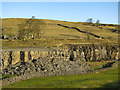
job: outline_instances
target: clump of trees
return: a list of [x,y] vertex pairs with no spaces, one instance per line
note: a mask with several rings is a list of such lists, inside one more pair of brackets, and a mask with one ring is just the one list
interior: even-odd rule
[[18,32],[18,39],[25,40],[36,39],[40,38],[41,34],[41,29],[45,28],[44,27],[44,22],[40,20],[32,18],[28,20],[27,20],[24,22],[20,24],[18,24],[19,29]]
[[90,25],[95,26],[99,26],[100,24],[100,20],[97,20],[95,24],[93,24],[93,19],[92,18],[88,18],[86,22]]

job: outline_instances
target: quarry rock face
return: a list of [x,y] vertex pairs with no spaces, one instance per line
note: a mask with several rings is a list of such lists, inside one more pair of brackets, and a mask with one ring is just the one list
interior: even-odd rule
[[2,74],[5,75],[9,75],[9,74],[13,75],[17,75],[18,76],[11,77],[3,80],[3,84],[8,84],[16,82],[22,80],[28,79],[33,77],[46,76],[66,75],[75,74],[81,74],[85,73],[92,72],[92,70],[88,64],[85,62],[90,61],[96,61],[103,60],[118,59],[119,51],[119,46],[95,45],[69,45],[69,46],[65,48],[66,47],[53,48],[53,49],[48,51],[48,50],[43,51],[37,50],[39,51],[33,50],[21,50],[11,51],[3,50],[2,53]]
[[114,59],[118,59],[119,53],[119,47],[117,46],[107,46],[95,45],[97,46],[93,45],[88,45],[80,46],[72,45],[74,46],[70,46],[65,48],[64,47],[52,49],[51,51],[29,51],[29,49],[26,51],[14,50],[16,51],[12,50],[11,51],[3,50],[2,53],[2,58],[1,56],[2,62],[2,67],[3,69],[7,67],[9,65],[13,65],[21,61],[25,62],[30,61],[34,59],[39,59],[40,57],[44,58],[48,57],[49,58],[54,58],[63,59],[67,61],[74,61],[79,59],[83,61],[95,61],[105,59],[103,60]]

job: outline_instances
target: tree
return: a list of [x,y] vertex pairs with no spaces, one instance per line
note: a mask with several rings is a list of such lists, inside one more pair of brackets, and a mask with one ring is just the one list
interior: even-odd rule
[[40,32],[43,27],[44,24],[41,20],[35,19],[32,18],[32,19],[27,20],[24,22],[20,24],[18,24],[19,29],[18,32],[18,38],[21,39],[26,40],[31,39],[40,38],[41,32]]
[[96,26],[99,26],[100,22],[100,20],[97,20],[96,22]]
[[88,18],[87,21],[88,23],[92,23],[93,19],[92,18]]
[[32,16],[33,19],[35,19],[35,16]]

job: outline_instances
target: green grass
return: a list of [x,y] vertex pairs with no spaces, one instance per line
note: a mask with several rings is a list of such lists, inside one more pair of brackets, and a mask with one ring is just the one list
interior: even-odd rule
[[110,71],[106,71],[99,73],[82,74],[78,75],[74,75],[58,76],[43,77],[28,79],[29,80],[25,80],[18,82],[17,82],[13,84],[7,85],[9,86],[4,86],[4,88],[108,88],[106,87],[110,88],[114,87],[113,88],[117,87],[118,77],[118,68],[116,68]]

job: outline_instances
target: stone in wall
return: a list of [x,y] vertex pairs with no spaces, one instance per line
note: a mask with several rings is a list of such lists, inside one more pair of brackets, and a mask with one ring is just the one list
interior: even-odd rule
[[120,49],[118,48],[117,47],[116,53],[116,57],[114,58],[119,59],[120,59],[120,56],[119,58],[120,55],[119,54],[120,50],[119,52]]
[[24,61],[27,62],[29,60],[29,56],[28,55],[29,51],[25,51],[25,57],[24,55],[25,59]]
[[103,47],[105,46],[101,47],[101,50],[100,55],[101,59],[106,59],[107,55],[107,52],[105,47]]
[[112,49],[111,53],[111,57],[112,59],[116,59],[117,53],[118,51],[116,47],[115,47],[110,48]]
[[2,51],[1,55],[2,53],[1,61],[2,59],[2,69],[6,68],[10,63],[11,61],[10,56],[10,52],[6,51]]
[[12,51],[11,54],[10,58],[11,56],[12,58],[12,64],[15,64],[20,61],[20,51]]
[[47,57],[48,56],[48,52],[43,52],[43,58]]

